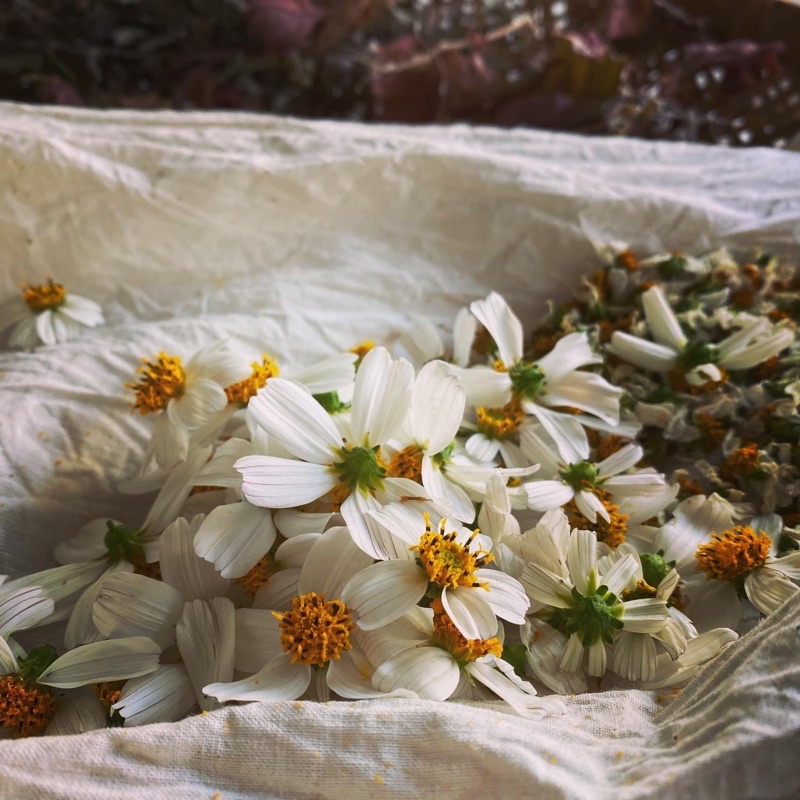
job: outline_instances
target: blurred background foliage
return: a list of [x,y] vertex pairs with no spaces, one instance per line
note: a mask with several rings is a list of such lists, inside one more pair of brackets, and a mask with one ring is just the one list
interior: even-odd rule
[[95,107],[154,109],[240,109],[305,117],[416,123],[455,121],[739,145],[788,146],[800,131],[800,4],[792,0],[468,0],[4,0],[0,6],[0,100]]

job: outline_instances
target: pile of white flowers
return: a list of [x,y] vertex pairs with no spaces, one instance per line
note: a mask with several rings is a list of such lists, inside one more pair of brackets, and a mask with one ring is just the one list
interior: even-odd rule
[[[629,249],[603,249],[606,265],[582,285],[574,301],[556,309],[531,336],[500,294],[476,300],[457,315],[449,337],[421,318],[388,348],[367,343],[300,368],[244,352],[231,342],[213,342],[196,353],[147,355],[127,386],[135,410],[153,418],[152,437],[140,474],[120,488],[151,503],[144,525],[132,528],[123,520],[95,519],[55,549],[56,568],[0,583],[0,731],[15,737],[170,721],[226,704],[308,698],[416,697],[429,700],[500,698],[526,717],[565,713],[564,695],[600,688],[600,680],[649,689],[681,684],[735,639],[742,612],[770,614],[799,589],[800,553],[798,546],[800,352],[796,330],[796,277],[770,256],[740,265],[722,251],[697,259],[670,253],[640,262]],[[29,308],[49,318],[25,318],[16,342],[29,346],[34,330],[54,341],[66,292],[51,283],[39,293],[60,301]],[[24,652],[18,631],[66,620],[63,641]],[[102,324],[102,313],[95,308],[86,324]]]

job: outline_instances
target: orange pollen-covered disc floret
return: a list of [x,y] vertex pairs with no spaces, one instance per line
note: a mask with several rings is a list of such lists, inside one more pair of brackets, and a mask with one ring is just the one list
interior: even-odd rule
[[421,449],[416,445],[411,445],[394,454],[391,458],[387,467],[387,474],[391,477],[406,478],[422,484],[422,464],[423,454]]
[[564,507],[570,526],[574,528],[592,530],[596,532],[598,541],[604,543],[614,549],[624,542],[627,528],[628,515],[619,511],[619,506],[611,502],[610,494],[602,490],[595,489],[594,493],[607,511],[610,518],[608,522],[598,515],[595,523],[590,522],[580,511],[574,501],[570,500]]
[[425,513],[426,531],[421,538],[419,544],[409,549],[416,551],[419,562],[427,574],[430,582],[444,588],[453,588],[460,586],[488,588],[485,582],[478,581],[476,570],[483,567],[494,559],[491,554],[480,549],[474,551],[469,548],[478,532],[474,530],[468,540],[462,543],[456,541],[457,532],[444,533],[446,520],[442,520],[437,531],[432,530],[429,516]]
[[249,377],[227,387],[225,391],[228,402],[246,406],[251,397],[255,396],[258,391],[265,386],[268,380],[279,375],[280,371],[277,363],[266,354],[262,354],[262,363],[256,361],[251,364],[252,371]]
[[639,269],[639,263],[636,255],[634,251],[630,249],[625,249],[617,254],[615,260],[616,265],[622,267],[631,272]]
[[449,652],[458,663],[463,665],[473,662],[486,655],[502,656],[502,645],[499,639],[495,637],[486,640],[478,639],[468,639],[461,634],[452,621],[443,610],[440,599],[431,604],[434,612],[433,624],[434,630],[432,639],[436,645]]
[[142,365],[137,371],[142,375],[137,383],[127,383],[126,387],[135,391],[134,409],[139,410],[142,415],[164,409],[172,397],[178,397],[183,393],[185,386],[185,376],[180,357],[172,356],[160,351],[155,360],[149,361],[142,359]]
[[524,414],[518,399],[514,398],[507,404],[499,408],[492,408],[478,407],[476,410],[478,431],[488,438],[502,440],[513,437],[517,432],[524,419]]
[[351,616],[344,603],[340,600],[326,601],[324,596],[312,592],[293,598],[291,609],[284,613],[272,612],[278,620],[281,632],[280,639],[284,652],[291,653],[291,662],[321,667],[330,661],[339,659],[342,652],[351,648],[350,635],[354,627]]
[[758,445],[754,443],[750,443],[734,450],[728,455],[720,468],[720,475],[727,480],[731,480],[737,476],[746,477],[758,467],[760,459],[760,455]]
[[626,601],[638,599],[642,599],[653,598],[657,596],[657,589],[651,586],[643,579],[638,579],[635,588],[623,591],[622,595],[622,599]]
[[0,726],[10,730],[14,738],[42,735],[56,712],[56,699],[52,691],[46,687],[28,686],[19,675],[6,675],[0,679]]
[[111,714],[111,706],[119,700],[122,688],[125,682],[121,681],[102,682],[94,685],[93,687],[95,694],[107,713]]
[[261,587],[267,584],[272,576],[279,570],[279,566],[275,560],[271,555],[267,554],[260,559],[245,575],[235,579],[235,583],[242,587],[249,595],[254,596]]
[[38,285],[26,284],[22,286],[22,295],[24,300],[31,310],[35,312],[40,312],[49,309],[55,308],[63,304],[67,297],[67,293],[64,286],[49,279],[47,283]]
[[735,581],[743,578],[765,563],[770,551],[770,538],[763,532],[756,533],[750,526],[736,526],[731,529],[718,533],[713,533],[711,543],[699,545],[696,551],[697,568],[706,573],[708,579]]

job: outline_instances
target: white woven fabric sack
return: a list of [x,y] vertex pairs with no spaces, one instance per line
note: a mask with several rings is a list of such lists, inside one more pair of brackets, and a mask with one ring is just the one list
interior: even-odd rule
[[[376,127],[231,114],[91,112],[0,104],[0,302],[50,274],[70,290],[101,302],[107,321],[71,343],[0,354],[0,573],[15,576],[53,565],[52,547],[90,518],[106,515],[138,522],[146,511],[115,488],[140,467],[151,421],[131,413],[128,382],[141,358],[160,351],[192,353],[203,344],[223,337],[268,351],[281,362],[302,365],[368,337],[391,340],[417,313],[447,326],[458,308],[494,288],[505,295],[521,318],[533,324],[549,298],[565,299],[594,260],[591,240],[627,242],[641,252],[759,246],[797,257],[800,234],[800,158],[788,153],[453,127]],[[224,709],[173,724],[104,731],[72,737],[0,742],[0,798],[337,798],[585,798],[589,800],[794,798],[800,791],[800,669],[798,628],[800,602],[794,601],[739,640],[673,699],[652,691],[616,690],[568,698],[568,715],[536,722],[520,719],[499,703],[471,704],[392,700],[320,704],[289,702]]]

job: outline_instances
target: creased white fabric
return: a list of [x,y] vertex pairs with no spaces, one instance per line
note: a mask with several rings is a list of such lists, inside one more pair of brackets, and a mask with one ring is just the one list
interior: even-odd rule
[[[413,314],[428,316],[446,333],[458,308],[494,289],[503,293],[523,320],[533,322],[549,298],[567,298],[581,273],[595,265],[590,239],[626,241],[643,253],[675,249],[698,252],[723,244],[791,252],[800,237],[800,161],[795,154],[483,129],[375,127],[231,114],[96,112],[0,105],[0,234],[3,244],[0,303],[17,295],[19,282],[40,282],[48,275],[103,305],[107,322],[73,342],[25,353],[0,352],[0,574],[15,575],[53,565],[52,546],[93,517],[110,516],[136,525],[147,511],[140,501],[117,493],[116,483],[137,474],[152,421],[131,413],[128,389],[140,358],[163,350],[189,357],[203,344],[224,337],[297,368],[368,337],[386,341],[400,334]],[[534,723],[519,719],[499,705],[390,701],[318,705],[290,703],[226,709],[179,723],[56,739],[0,743],[0,797],[128,798],[375,797],[710,798],[790,798],[800,789],[800,667],[796,600],[727,651],[677,698],[662,705],[654,692],[600,692],[570,699],[568,716]]]

